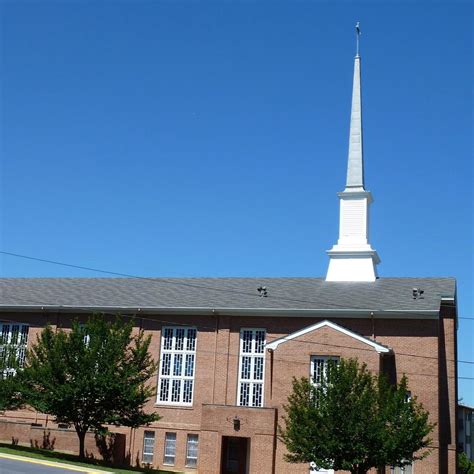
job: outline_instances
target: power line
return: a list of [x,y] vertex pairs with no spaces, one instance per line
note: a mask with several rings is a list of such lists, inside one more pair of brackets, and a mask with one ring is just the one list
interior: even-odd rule
[[[183,326],[185,327],[194,326],[199,329],[206,329],[214,331],[217,327],[213,326],[209,326],[201,324],[195,324],[183,323],[176,321],[172,321],[160,318],[153,317],[149,315],[136,315],[119,314],[119,316],[128,318],[129,319],[133,319],[137,317],[144,320],[167,324],[175,326]],[[329,343],[317,342],[299,338],[297,339],[293,339],[292,342],[308,344],[316,344],[325,346],[356,350],[361,351],[373,352],[373,349],[367,348]],[[439,358],[435,356],[427,356],[416,354],[400,352],[396,351],[394,355],[435,360],[439,360]],[[474,365],[474,361],[446,359],[447,362],[454,362]],[[91,309],[80,307],[76,307],[75,310],[84,312],[91,315]],[[101,313],[113,316],[117,316],[117,313],[108,311],[102,311]],[[39,302],[35,302],[35,304],[46,306],[50,306],[50,303]],[[19,321],[5,319],[0,317],[4,321],[12,323],[18,322]]]
[[[182,286],[213,291],[239,294],[256,298],[260,298],[259,294],[252,293],[235,289],[225,288],[201,284],[186,282],[168,278],[156,278],[146,277],[120,272],[111,271],[85,266],[73,264],[21,254],[3,251],[0,250],[0,254],[46,263],[78,269],[127,278],[149,281],[155,283],[163,283],[178,286]],[[291,298],[277,295],[272,295],[272,299],[293,302],[318,305],[324,304],[324,298],[319,301],[304,300],[295,298]],[[333,302],[329,302],[330,306],[346,310],[351,309],[359,309],[357,308],[347,308],[346,306],[338,305]],[[377,311],[377,309],[360,308],[360,310],[373,311]],[[420,315],[417,313],[404,312],[404,314],[410,314],[416,316]],[[474,320],[474,318],[463,317],[459,319],[470,319]],[[323,310],[328,308],[319,308]]]

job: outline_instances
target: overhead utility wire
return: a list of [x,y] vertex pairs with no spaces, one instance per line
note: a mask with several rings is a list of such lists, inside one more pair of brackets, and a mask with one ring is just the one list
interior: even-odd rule
[[[231,352],[223,352],[215,351],[204,349],[199,349],[199,353],[204,353],[214,355],[214,354],[226,357],[232,357],[239,358],[240,354],[235,353]],[[276,361],[288,364],[297,364],[301,365],[308,366],[308,362],[300,361],[302,360],[293,359],[285,357],[285,358],[274,357],[273,361]],[[362,350],[366,350],[373,351],[373,349],[357,348],[349,346],[345,346],[311,341],[307,341],[315,345],[329,346],[333,347],[346,348],[352,348]],[[431,374],[412,372],[408,372],[402,371],[403,374],[408,375],[439,378],[436,374]],[[457,377],[453,376],[447,376],[447,378],[453,379],[457,378],[458,379],[474,380],[474,377],[470,377],[460,376]],[[6,320],[5,318],[3,321],[15,322],[18,323],[18,321]],[[158,356],[157,362],[158,366],[161,360]],[[292,341],[295,342],[303,342],[301,341]],[[158,372],[156,376],[159,376]]]
[[[137,318],[155,322],[168,324],[176,326],[190,327],[190,323],[184,323],[157,318],[149,317],[151,316],[119,314],[120,317],[125,317],[129,319]],[[317,344],[326,346],[350,349],[372,352],[373,349],[359,347],[318,342],[298,338],[291,341],[293,342],[309,344]],[[438,360],[439,358],[435,356],[426,356],[415,354],[399,352],[397,350],[396,355],[427,359]],[[216,330],[215,326],[208,326],[201,324],[191,324],[199,329],[203,329]],[[469,364],[474,364],[474,361],[457,360],[451,359],[445,359],[449,362],[455,362]],[[91,314],[91,310],[83,307],[76,307],[74,310],[86,312],[87,314]],[[107,311],[100,311],[100,313],[113,316],[117,316],[117,312]],[[52,306],[51,304],[36,301],[35,304],[45,306]],[[18,323],[18,321],[6,319],[0,316],[0,319],[12,323]],[[271,341],[268,341],[269,343],[280,338],[276,338]]]
[[[78,265],[20,254],[3,251],[0,250],[0,254],[46,263],[73,268],[89,271],[134,279],[149,281],[155,283],[162,283],[208,290],[239,294],[253,297],[254,298],[260,298],[260,295],[256,294],[229,288],[222,288],[214,286],[179,281],[169,278],[156,278],[146,277],[130,274],[105,270],[96,268]],[[274,300],[279,300],[310,304],[321,305],[322,301],[318,301],[304,300],[275,295],[270,296]],[[350,309],[344,306],[335,304],[331,301],[330,305],[335,306],[341,309]],[[409,314],[418,316],[418,314],[406,311],[404,314]],[[474,318],[462,317],[458,319],[470,319],[474,320]],[[359,310],[371,311],[371,309],[363,308]],[[266,279],[263,276],[262,280]],[[377,311],[375,308],[373,311]]]

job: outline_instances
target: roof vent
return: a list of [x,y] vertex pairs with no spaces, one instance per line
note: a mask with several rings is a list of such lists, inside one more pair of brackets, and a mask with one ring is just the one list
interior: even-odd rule
[[412,292],[413,296],[413,299],[424,299],[423,293],[424,295],[424,290],[422,290],[418,288],[413,288]]
[[262,286],[258,286],[260,287],[257,287],[257,291],[260,297],[267,297],[268,295],[266,287]]

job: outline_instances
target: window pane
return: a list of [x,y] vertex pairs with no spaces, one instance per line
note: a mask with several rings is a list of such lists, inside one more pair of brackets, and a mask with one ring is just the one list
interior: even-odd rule
[[242,352],[245,353],[251,353],[253,331],[249,330],[245,330],[243,331],[242,340],[243,341],[242,348]]
[[197,331],[195,328],[172,327],[164,327],[162,330],[162,340],[160,357],[161,361],[158,384],[159,388],[158,401],[167,404],[180,404],[191,405],[193,397],[193,389],[194,385],[193,381],[195,370],[196,358],[195,354]]
[[184,383],[183,398],[183,402],[186,403],[190,403],[193,401],[192,400],[193,380],[185,380]]
[[256,331],[255,342],[256,340],[255,347],[255,353],[262,353],[264,352],[265,338],[265,331],[259,330],[260,331]]
[[191,467],[197,467],[198,451],[198,434],[189,434],[187,440],[186,464],[186,466]]
[[254,384],[253,387],[252,402],[252,406],[256,406],[257,407],[262,406],[262,384]]
[[194,374],[194,354],[187,354],[186,357],[185,372],[185,376],[190,376],[191,378]]
[[155,432],[151,431],[145,431],[144,435],[143,452],[142,461],[149,464],[153,463],[154,448],[155,440]]
[[163,342],[163,348],[166,350],[170,350],[172,349],[173,335],[173,329],[171,328],[165,328],[164,333],[164,338],[163,336],[164,341]]
[[180,396],[181,380],[172,380],[172,388],[171,401],[175,402],[179,402]]
[[259,407],[263,406],[263,401],[264,387],[263,383],[264,379],[264,369],[265,361],[264,356],[265,338],[266,330],[258,329],[241,329],[241,351],[239,359],[239,378],[238,405]]
[[254,371],[253,378],[256,380],[262,380],[263,378],[263,361],[264,363],[263,357],[256,357],[254,360]]
[[175,461],[176,447],[176,433],[165,433],[164,460],[164,464],[174,465]]
[[[3,370],[0,374],[0,378],[7,376],[11,376],[16,374],[16,368],[24,366],[28,336],[29,325],[16,323],[14,324],[6,324],[0,323],[0,357],[2,364]],[[12,344],[8,347],[2,347],[6,344]]]
[[9,324],[4,324],[2,325],[1,338],[1,344],[5,344],[9,342],[10,326]]
[[169,379],[162,379],[160,383],[160,398],[159,396],[160,401],[166,401],[168,400],[169,386]]
[[175,354],[174,358],[173,371],[173,375],[176,376],[181,376],[182,366],[183,355],[181,354]]
[[175,350],[183,350],[184,344],[184,340],[185,330],[181,328],[180,328],[176,330],[176,337],[175,346]]
[[197,332],[196,329],[188,329],[187,334],[187,339],[186,350],[190,351],[194,351],[195,349],[196,335]]
[[240,403],[238,403],[242,406],[248,406],[249,404],[249,399],[250,383],[244,382],[240,384]]
[[242,357],[241,368],[241,378],[244,379],[249,379],[250,375],[251,357],[247,356],[243,356],[245,357]]
[[169,353],[165,353],[164,355],[163,353],[162,364],[162,368],[161,375],[170,375],[171,363],[171,354]]

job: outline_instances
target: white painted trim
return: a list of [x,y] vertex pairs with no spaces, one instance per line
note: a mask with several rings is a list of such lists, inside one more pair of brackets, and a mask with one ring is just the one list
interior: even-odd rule
[[332,322],[327,320],[325,320],[297,331],[281,338],[277,339],[266,345],[267,350],[274,350],[281,344],[323,327],[329,327],[348,336],[353,338],[374,348],[379,353],[390,353],[391,349],[381,345],[362,336]]
[[[198,331],[196,326],[184,326],[168,325],[161,328],[160,347],[160,360],[159,365],[155,405],[162,406],[192,407],[194,400],[197,358],[197,353]],[[172,391],[172,381],[180,379],[180,391],[179,395],[180,401],[171,401]],[[181,401],[184,397],[184,381],[192,381],[192,385],[191,402]],[[160,400],[161,380],[169,380],[168,400]],[[193,374],[190,376],[185,375],[186,365],[186,355],[194,355],[193,370]],[[183,349],[175,349],[176,332],[179,328],[184,330],[183,345]],[[172,349],[165,349],[164,344],[165,338],[164,333],[167,328],[172,330]],[[174,362],[176,355],[182,355],[181,370],[181,375],[173,375]],[[169,375],[162,375],[162,369],[164,362],[164,354],[171,354],[170,360]],[[190,350],[186,347],[188,339],[188,330],[192,330],[196,331],[194,343],[194,350]]]
[[308,317],[313,316],[325,316],[351,318],[365,318],[373,315],[380,318],[399,319],[418,319],[422,318],[435,319],[439,318],[439,310],[422,310],[412,309],[412,310],[364,308],[359,309],[343,308],[338,309],[332,308],[257,308],[246,307],[242,308],[236,307],[170,307],[102,306],[55,305],[0,305],[0,312],[14,311],[18,312],[41,311],[72,312],[79,310],[96,311],[109,311],[133,313],[137,315],[149,313],[195,315],[256,316],[285,317],[298,316]]
[[[265,328],[260,328],[244,327],[240,329],[239,353],[238,368],[238,374],[237,395],[236,406],[253,407],[260,408],[264,406],[265,402],[265,353],[267,332]],[[265,339],[264,338],[263,353],[257,353],[253,351],[250,353],[243,353],[243,331],[252,331],[252,346],[256,345],[256,340],[255,336],[257,331],[263,331]],[[240,405],[241,387],[241,383],[249,383],[250,387],[249,396],[249,405]],[[253,405],[252,398],[253,385],[262,385],[262,405]],[[251,357],[251,364],[250,369],[251,375],[249,379],[241,379],[243,357]],[[262,377],[261,381],[253,378],[253,370],[256,358],[260,358],[261,357],[263,361],[262,373]]]

